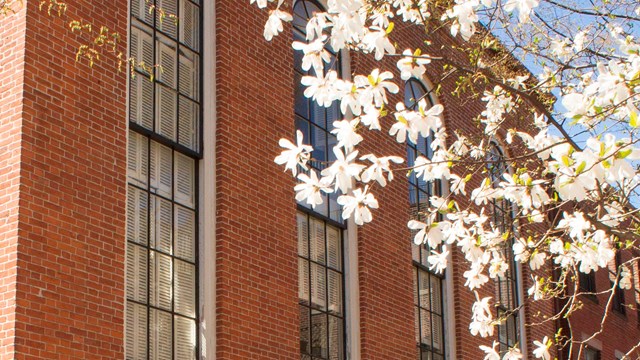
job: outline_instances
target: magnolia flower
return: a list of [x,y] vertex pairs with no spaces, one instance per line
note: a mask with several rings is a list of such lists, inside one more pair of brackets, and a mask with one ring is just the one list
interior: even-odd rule
[[304,54],[301,65],[302,69],[306,71],[313,67],[317,75],[323,72],[324,66],[323,62],[329,63],[331,60],[331,54],[323,47],[327,36],[323,36],[309,43],[294,41],[292,44],[293,49],[304,52]]
[[533,343],[536,347],[533,351],[534,356],[537,358],[541,358],[544,360],[550,360],[551,356],[549,350],[552,344],[551,339],[550,341],[546,335],[541,342],[536,340],[537,341],[533,341]]
[[496,346],[500,344],[496,341],[494,341],[492,347],[481,345],[478,347],[486,353],[486,355],[483,360],[500,360],[500,356],[496,350]]
[[538,277],[539,276],[534,276],[533,279],[533,286],[529,288],[527,292],[529,296],[533,296],[535,301],[542,299],[544,295],[543,292],[543,285],[544,281],[543,279]]
[[626,265],[622,265],[621,270],[619,283],[619,287],[622,289],[627,290],[631,289],[632,285],[631,279],[631,275],[632,275],[630,271]]
[[388,81],[393,78],[392,72],[387,71],[381,72],[377,68],[372,71],[370,75],[366,77],[362,75],[356,75],[354,79],[356,86],[363,89],[361,97],[361,102],[365,108],[369,104],[373,103],[378,108],[387,103],[387,98],[386,93],[387,91],[394,94],[398,92],[399,88],[395,83]]
[[305,97],[313,99],[319,106],[330,107],[335,99],[336,101],[335,93],[333,86],[337,80],[337,72],[333,70],[327,73],[325,77],[307,76],[302,77],[301,84],[307,86],[304,92]]
[[389,39],[387,30],[375,26],[371,26],[370,31],[366,34],[362,40],[362,43],[367,51],[375,53],[375,59],[380,60],[384,57],[385,53],[391,54],[395,54],[395,48]]
[[297,178],[303,182],[298,184],[293,188],[297,192],[295,197],[298,202],[303,201],[303,200],[313,208],[317,205],[322,204],[323,201],[321,192],[330,193],[334,191],[328,186],[330,185],[326,178],[318,180],[315,170],[310,170],[310,176],[303,173],[299,174]]
[[427,57],[422,57],[419,49],[413,54],[410,49],[406,49],[403,53],[404,57],[400,59],[397,63],[397,67],[401,72],[401,80],[407,80],[412,77],[421,80],[426,71],[425,65],[430,63],[432,61]]
[[519,21],[522,23],[528,23],[530,15],[533,9],[539,5],[539,0],[508,0],[504,7],[505,11],[511,12],[515,9],[518,9]]
[[355,146],[363,140],[363,137],[356,132],[355,129],[359,121],[356,119],[351,121],[347,120],[337,121],[333,122],[334,129],[330,132],[336,135],[338,142],[336,146],[340,147],[344,147],[345,152],[351,152]]
[[344,195],[352,188],[352,179],[360,180],[359,174],[365,167],[364,165],[353,163],[357,156],[358,151],[351,152],[345,156],[338,146],[337,146],[332,149],[336,158],[332,165],[322,171],[321,173],[323,177],[327,177],[329,182],[333,182],[335,178],[335,189],[341,191]]
[[434,250],[431,250],[431,255],[428,256],[427,260],[429,264],[429,270],[433,271],[437,274],[441,274],[446,270],[449,253],[446,245],[443,245],[442,250],[440,253]]
[[[360,158],[360,160],[369,160],[372,164],[361,175],[362,180],[365,184],[371,181],[377,181],[383,188],[387,183],[387,179],[392,182],[393,178],[393,173],[389,163],[392,162],[399,164],[404,161],[401,157],[395,156],[380,157],[380,159],[371,153]],[[385,179],[384,173],[388,173]]]
[[472,306],[472,321],[469,326],[471,334],[475,336],[479,334],[482,337],[493,336],[494,329],[493,322],[493,318],[489,303],[492,297],[486,297],[480,300],[476,291],[476,300]]
[[[265,25],[263,35],[266,40],[269,41],[276,35],[283,31],[283,21],[288,22],[292,20],[292,16],[288,13],[277,9],[271,11],[268,19]],[[259,6],[264,0],[258,0]]]
[[346,220],[350,217],[353,212],[354,215],[354,220],[356,225],[362,225],[371,221],[372,219],[370,208],[378,208],[378,202],[372,194],[367,193],[369,187],[365,187],[365,190],[359,189],[355,189],[352,196],[346,195],[338,196],[337,203],[343,206],[342,218]]
[[451,174],[450,181],[450,191],[454,194],[459,194],[466,195],[466,189],[465,191],[466,182],[469,180],[466,178],[462,178],[457,175],[453,174]]
[[519,349],[517,347],[513,347],[508,350],[504,355],[502,359],[503,360],[519,360],[523,358],[523,356]]
[[285,164],[285,171],[290,169],[294,177],[297,173],[297,166],[300,165],[303,169],[307,170],[306,164],[310,157],[310,153],[314,150],[310,145],[303,145],[302,143],[304,136],[300,130],[296,130],[297,145],[295,145],[286,139],[280,139],[278,144],[282,147],[288,149],[281,152],[281,154],[274,159],[274,162],[280,165]]

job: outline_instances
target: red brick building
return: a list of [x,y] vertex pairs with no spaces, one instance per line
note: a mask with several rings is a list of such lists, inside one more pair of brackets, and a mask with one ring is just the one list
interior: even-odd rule
[[[273,163],[279,137],[291,138],[297,128],[316,146],[315,158],[331,160],[328,124],[339,117],[337,108],[321,109],[300,96],[294,82],[303,72],[290,46],[293,38],[303,36],[305,17],[321,4],[309,0],[296,2],[292,36],[279,36],[270,43],[261,40],[266,15],[243,1],[157,0],[157,5],[181,19],[176,23],[147,10],[146,0],[71,1],[62,20],[38,9],[37,2],[27,1],[17,14],[1,18],[0,123],[0,320],[0,359],[364,359],[481,359],[479,344],[490,345],[493,339],[508,347],[517,344],[532,358],[531,341],[555,331],[555,322],[533,328],[524,325],[554,311],[554,303],[528,304],[508,317],[492,340],[471,337],[468,326],[474,295],[464,287],[462,254],[452,253],[452,266],[443,277],[431,273],[425,265],[427,249],[414,246],[406,223],[423,205],[427,195],[445,190],[413,179],[393,181],[379,198],[383,208],[375,213],[373,222],[361,228],[340,219],[334,197],[327,197],[327,206],[313,210],[295,203],[293,179]],[[159,64],[152,82],[143,66],[130,78],[109,58],[93,68],[75,62],[75,48],[88,39],[68,31],[68,19],[85,19],[124,35],[132,55],[148,64]],[[445,105],[444,126],[470,134],[478,130],[471,120],[483,110],[479,100],[457,98],[444,91],[429,101]],[[528,269],[517,269],[502,281],[488,286],[481,295],[503,297],[499,311],[507,312],[521,306],[530,281]],[[626,311],[592,345],[606,360],[630,346],[615,348],[619,333],[638,340],[636,311]],[[382,132],[369,134],[361,151],[415,155],[427,154],[427,138],[410,147],[390,141],[385,123]],[[357,54],[334,54],[332,66],[347,78],[353,72],[364,73],[377,66],[371,57]],[[409,105],[439,78],[437,67],[430,67],[424,81],[408,82],[395,99]],[[414,28],[397,30],[405,46],[420,47],[424,38]],[[433,49],[455,42],[444,29],[432,36]],[[599,318],[594,309],[594,317],[584,318],[585,327]],[[496,144],[496,157],[510,151]],[[445,80],[444,88],[453,87],[453,80]]]

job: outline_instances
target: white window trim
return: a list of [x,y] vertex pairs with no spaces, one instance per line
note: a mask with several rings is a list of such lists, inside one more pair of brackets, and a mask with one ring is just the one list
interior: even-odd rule
[[203,37],[200,41],[202,48],[201,71],[201,79],[203,83],[203,93],[201,98],[203,110],[202,116],[203,136],[202,140],[203,156],[199,163],[200,171],[200,197],[199,202],[201,207],[198,220],[200,226],[199,239],[199,314],[200,318],[198,322],[200,341],[200,351],[199,360],[216,360],[216,239],[215,235],[216,223],[216,183],[215,179],[216,167],[215,161],[216,157],[216,80],[216,23],[215,0],[202,3],[202,17]]

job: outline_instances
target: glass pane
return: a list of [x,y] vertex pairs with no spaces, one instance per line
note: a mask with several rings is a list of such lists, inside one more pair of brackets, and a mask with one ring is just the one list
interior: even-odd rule
[[196,326],[195,321],[178,316],[174,316],[175,327],[174,330],[174,339],[175,359],[185,360],[194,359],[196,358]]
[[433,348],[441,352],[444,348],[443,345],[443,334],[442,321],[442,317],[438,316],[439,315],[432,314],[432,330]]
[[167,310],[171,310],[172,290],[172,262],[170,257],[151,251],[151,266],[150,273],[151,277],[150,282],[150,301],[151,305],[162,308]]
[[318,357],[326,358],[328,353],[327,344],[327,319],[325,314],[313,311],[312,310],[311,319],[311,355]]
[[311,155],[314,160],[314,166],[319,169],[322,169],[326,167],[326,164],[320,162],[328,161],[328,151],[326,141],[327,133],[323,130],[315,126],[311,126],[311,144],[314,148],[314,149]]
[[145,303],[147,302],[147,289],[148,285],[147,276],[148,258],[147,253],[147,249],[130,243],[127,246],[127,277],[127,286],[126,290],[127,294],[127,299]]
[[342,270],[342,246],[341,241],[340,230],[336,228],[331,226],[327,226],[327,246],[328,266],[338,270]]
[[173,171],[172,166],[172,150],[169,148],[151,140],[150,155],[150,190],[165,197],[171,198],[172,176]]
[[305,306],[299,306],[300,314],[300,352],[303,353],[309,354],[311,350],[310,333],[310,319],[309,308]]
[[185,95],[194,100],[199,100],[199,89],[200,75],[199,56],[193,52],[184,47],[179,47],[179,89],[181,94]]
[[337,317],[329,316],[329,360],[340,360],[344,359],[343,330],[343,320]]
[[173,141],[176,141],[177,123],[177,95],[175,91],[159,84],[156,85],[157,97],[157,105],[156,124],[155,131],[161,135]]
[[[294,85],[297,87],[295,91],[296,96],[295,97],[295,113],[300,116],[306,119],[310,119],[309,108],[309,100],[304,96],[305,86],[300,83],[302,75],[296,72],[294,80]],[[300,58],[302,55],[302,53],[298,51],[294,51],[295,55],[300,54]]]
[[438,314],[442,314],[442,287],[441,280],[435,276],[431,276],[431,283],[430,281],[431,289],[431,308],[433,312]]
[[342,206],[340,206],[337,202],[338,194],[334,193],[329,193],[331,194],[325,195],[325,202],[328,197],[328,199],[330,209],[330,218],[335,221],[339,222],[343,222],[342,215]]
[[200,122],[199,117],[200,113],[198,104],[181,95],[179,102],[179,125],[178,142],[181,144],[194,151],[199,151],[199,139],[200,133],[199,126]]
[[195,253],[196,237],[195,233],[196,227],[196,221],[195,212],[180,206],[176,205],[174,206],[175,220],[175,254],[179,257],[194,262],[195,260]]
[[299,258],[298,260],[299,264],[299,300],[304,304],[309,305],[309,261]]
[[157,72],[158,76],[158,80],[173,89],[177,88],[176,79],[177,73],[176,69],[177,65],[177,56],[176,43],[165,37],[159,36],[156,39],[156,47],[158,63],[159,67]]
[[180,41],[193,49],[198,50],[199,48],[199,31],[200,27],[199,12],[199,8],[186,0],[180,0],[181,7],[180,12],[181,18],[179,22],[180,28]]
[[150,309],[151,314],[150,331],[150,358],[156,360],[170,359],[172,354],[172,321],[171,314],[160,310]]
[[195,163],[194,159],[176,152],[175,155],[175,191],[174,195],[175,201],[189,207],[193,208],[195,205]]
[[414,301],[414,305],[418,305],[419,303],[419,296],[418,277],[418,269],[414,267],[413,278],[413,287]]
[[146,189],[148,178],[148,165],[149,157],[148,142],[147,138],[130,130],[129,135],[127,161],[127,173],[129,182],[137,185]]
[[419,286],[420,306],[424,309],[430,309],[431,297],[429,283],[429,275],[427,272],[420,270],[419,273]]
[[326,311],[326,289],[327,289],[325,268],[319,265],[312,263],[311,266],[311,294],[312,306],[316,307]]
[[177,0],[156,0],[157,4],[157,9],[160,9],[156,13],[156,25],[158,29],[166,33],[170,36],[175,39],[177,36],[176,21],[174,17],[176,17],[178,13],[177,4]]
[[175,311],[180,314],[190,317],[195,317],[195,305],[196,301],[195,297],[196,293],[196,270],[194,265],[179,260],[175,260],[175,270],[174,305]]
[[323,221],[317,219],[311,218],[310,221],[310,245],[311,259],[321,264],[325,264],[325,225]]
[[425,310],[420,310],[420,314],[421,336],[421,342],[430,346],[431,346],[431,320],[430,313]]
[[153,196],[151,205],[151,246],[156,249],[169,254],[172,254],[172,220],[173,216],[172,209],[173,207],[170,201],[165,200],[156,196]]
[[130,241],[146,245],[148,236],[148,194],[144,191],[131,186],[129,185],[127,197],[127,240]]
[[127,302],[126,311],[126,353],[127,359],[147,359],[147,307],[131,302]]
[[336,272],[328,269],[328,279],[329,305],[328,310],[332,313],[338,315],[342,315],[342,301],[343,297],[342,292],[342,274]]
[[309,256],[308,243],[308,238],[309,228],[307,220],[307,215],[298,212],[297,217],[298,244],[298,254],[303,257],[308,258]]
[[129,92],[130,98],[130,120],[135,123],[142,126],[147,129],[153,130],[154,103],[153,99],[154,95],[154,85],[146,75],[136,74],[134,78],[131,81]]

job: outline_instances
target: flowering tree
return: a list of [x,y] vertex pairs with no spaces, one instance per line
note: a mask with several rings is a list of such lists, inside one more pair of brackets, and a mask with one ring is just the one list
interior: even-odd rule
[[[431,157],[417,156],[410,170],[418,179],[449,184],[447,197],[432,196],[424,221],[411,220],[407,226],[415,232],[415,243],[428,242],[432,249],[427,261],[436,273],[447,269],[450,249],[457,246],[470,264],[464,275],[469,291],[480,289],[491,279],[500,279],[514,264],[506,259],[504,249],[512,250],[516,262],[533,270],[533,285],[527,292],[531,302],[558,297],[564,299],[562,310],[545,321],[567,318],[567,326],[571,327],[571,315],[580,307],[578,277],[602,269],[611,271],[612,287],[601,292],[608,297],[603,322],[615,294],[632,286],[632,269],[638,269],[639,221],[636,190],[640,180],[636,159],[640,158],[638,139],[640,91],[640,43],[632,36],[640,22],[640,8],[636,1],[474,0],[327,0],[326,12],[315,12],[306,24],[306,41],[295,41],[292,48],[303,53],[302,68],[311,74],[301,78],[305,96],[325,107],[337,101],[346,120],[334,122],[332,133],[336,135],[335,160],[320,172],[308,167],[313,149],[298,131],[296,142],[280,139],[282,153],[274,160],[298,179],[296,199],[313,207],[323,203],[326,193],[337,193],[343,219],[353,218],[358,226],[370,221],[379,205],[375,195],[393,178],[393,171],[404,167],[398,154],[359,154],[358,149],[365,131],[380,131],[383,127],[399,143],[416,143],[417,138],[432,136]],[[441,117],[443,105],[428,106],[425,95],[411,106],[390,104],[387,95],[399,92],[398,82],[423,77],[428,66],[438,66],[446,77],[457,76],[455,94],[472,97],[478,90],[486,108],[479,117],[477,134],[456,133],[448,138]],[[323,71],[330,60],[328,50],[368,53],[377,60],[394,56],[401,79],[394,79],[391,71],[378,68],[367,74],[354,74],[353,81],[341,80],[335,71]],[[567,349],[570,357],[579,356],[589,340],[602,333],[602,327],[587,339],[574,339],[565,331],[532,341],[534,357],[549,360],[552,345]],[[477,296],[469,328],[472,334],[486,338],[503,319],[494,315],[490,308],[494,298]],[[267,41],[284,31],[283,24],[293,19],[284,0],[249,0],[269,12],[263,34]],[[431,55],[442,52],[428,46],[432,29],[445,26],[458,41],[456,51],[464,52],[468,61],[456,62],[454,57]],[[406,49],[399,38],[392,42],[396,26],[414,26],[425,33],[424,47]],[[508,204],[518,228],[498,226],[489,216],[497,200]],[[494,345],[480,347],[489,359],[522,359],[518,346],[499,353]],[[516,157],[496,157],[491,146],[496,138],[523,149]],[[511,171],[492,172],[499,162],[509,164]],[[516,57],[529,67],[512,67]],[[528,118],[516,127],[515,116]],[[640,344],[628,349],[627,357],[634,353]],[[618,253],[626,255],[616,262]]]

